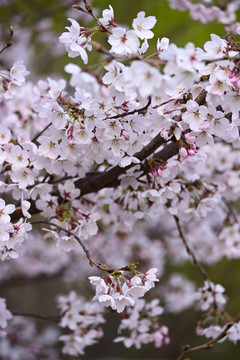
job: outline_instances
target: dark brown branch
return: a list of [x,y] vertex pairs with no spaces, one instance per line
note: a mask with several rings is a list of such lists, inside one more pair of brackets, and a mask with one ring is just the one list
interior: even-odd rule
[[[119,184],[118,177],[132,167],[137,164],[133,163],[128,166],[123,168],[118,165],[105,172],[92,176],[89,175],[82,179],[80,179],[75,182],[75,186],[81,190],[81,195],[85,195],[85,194],[98,191],[102,189],[102,188],[116,186]],[[145,160],[149,156],[157,149],[166,141],[161,137],[160,133],[154,137],[151,142],[147,145],[140,151],[134,154],[134,156],[141,161]]]
[[168,160],[174,156],[178,154],[179,150],[179,146],[174,142],[170,142],[172,143],[167,144],[163,149],[158,152],[154,154],[154,158],[157,159],[164,161],[164,162]]
[[[121,183],[118,179],[119,175],[123,174],[130,168],[136,165],[134,162],[127,167],[123,168],[117,165],[109,170],[104,172],[96,172],[96,171],[88,173],[85,177],[75,181],[75,186],[81,190],[81,196],[85,195],[89,193],[97,192],[102,189],[108,187],[116,187]],[[161,137],[159,133],[155,138],[151,140],[149,144],[145,146],[142,150],[134,154],[134,157],[138,158],[141,162],[154,153],[159,147],[165,143],[165,140]],[[166,144],[166,146],[158,152],[154,154],[154,158],[161,160],[166,161],[178,153],[179,148],[176,143],[172,142],[173,143]],[[199,105],[204,105],[206,96],[206,91],[203,90],[197,97],[195,100]],[[35,207],[35,203],[32,201],[30,212],[33,215],[39,213],[39,210]],[[146,165],[143,169],[142,177],[150,170]],[[150,98],[147,105],[141,109],[137,109],[143,111],[150,105]],[[36,140],[46,128],[41,131],[41,133],[37,134],[33,140],[37,141]],[[18,219],[19,215],[15,214],[15,216],[12,216],[12,220],[14,221]],[[57,180],[54,182],[58,182]]]
[[215,59],[204,60],[204,61],[207,65],[211,63],[222,61],[227,61],[225,60],[232,61],[240,61],[240,57],[239,56],[237,57],[230,57],[226,56],[221,58]]
[[31,317],[34,318],[48,321],[52,322],[56,322],[56,323],[60,321],[61,317],[62,316],[49,316],[36,313],[27,313],[23,312],[11,311],[12,315],[15,316]]
[[[97,192],[103,188],[116,187],[120,184],[120,180],[118,178],[119,175],[124,173],[129,167],[124,168],[118,167],[121,172],[116,177],[112,177],[111,181],[107,182],[107,176],[108,172],[102,173],[98,172],[90,173],[84,178],[78,180],[75,184],[76,187],[80,188],[82,196],[95,191],[90,189],[98,189]],[[154,159],[165,161],[178,154],[179,148],[176,143],[171,143],[166,145],[163,149],[158,152],[154,154]],[[149,172],[149,167],[146,165],[142,165],[142,173],[140,178],[145,175]],[[137,164],[132,164],[131,167]]]
[[31,141],[34,143],[36,143],[38,138],[39,137],[52,125],[51,121],[46,127],[45,125],[45,128],[39,132],[39,133],[35,135],[33,139]]
[[[142,114],[140,113],[145,113],[149,106],[150,106],[151,102],[151,97],[149,97],[147,104],[143,107],[139,109],[135,109],[131,111],[122,113],[123,114],[117,114],[117,115],[105,118],[104,120],[109,119],[114,119],[121,118],[126,116],[136,114],[134,113]],[[158,108],[160,106],[159,104]]]
[[[81,190],[81,196],[85,195],[89,193],[97,192],[104,188],[112,187],[116,187],[121,183],[118,179],[119,175],[124,174],[126,170],[136,165],[134,162],[127,167],[123,168],[118,165],[109,170],[105,172],[96,172],[96,171],[88,173],[85,177],[75,181],[75,186]],[[139,152],[133,155],[141,161],[145,160],[149,156],[166,141],[158,134],[154,139]],[[158,152],[154,154],[154,158],[161,160],[166,161],[178,153],[179,149],[178,145],[174,143],[168,143],[163,149]],[[31,205],[30,212],[32,216],[40,212],[36,207],[34,201],[31,201]],[[21,212],[17,210],[12,216],[12,221],[17,221],[21,216]],[[141,176],[144,176],[149,170],[148,166],[142,166],[143,172]],[[54,193],[54,195],[58,196],[58,193]],[[63,178],[62,181],[66,179]],[[58,182],[57,180],[54,182]]]
[[[114,187],[119,185],[118,177],[132,167],[136,165],[133,163],[127,167],[123,168],[118,165],[109,170],[105,172],[101,172],[97,173],[96,172],[87,174],[85,177],[80,179],[75,182],[75,186],[81,190],[81,196],[89,193],[96,192],[106,187]],[[139,152],[138,152],[133,155],[141,161],[144,160],[165,143],[165,140],[161,137],[159,133],[154,139]],[[166,161],[178,153],[178,145],[174,143],[170,143],[165,146],[162,150],[156,153],[154,157],[161,160]],[[206,95],[206,91],[203,90],[198,96],[195,100],[200,105],[204,104]],[[139,111],[143,112],[147,109],[151,102],[151,98],[149,98],[148,103],[142,108],[135,111]],[[144,176],[147,172],[145,167]],[[131,113],[125,113],[128,115]],[[125,116],[123,113],[121,116]]]
[[198,106],[203,105],[204,105],[206,100],[207,91],[206,90],[202,90],[200,94],[196,97],[195,101],[200,105]]

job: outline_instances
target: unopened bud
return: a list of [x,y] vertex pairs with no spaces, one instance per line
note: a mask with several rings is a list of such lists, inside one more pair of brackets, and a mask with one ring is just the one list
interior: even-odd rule
[[153,169],[150,170],[153,176],[156,177],[157,175],[157,170]]
[[92,13],[92,7],[90,3],[86,3],[85,6],[86,10],[90,13]]
[[13,26],[11,25],[9,25],[10,35],[11,38],[13,35],[14,30],[13,32]]
[[72,7],[76,9],[81,11],[85,11],[83,8],[77,5],[72,5]]

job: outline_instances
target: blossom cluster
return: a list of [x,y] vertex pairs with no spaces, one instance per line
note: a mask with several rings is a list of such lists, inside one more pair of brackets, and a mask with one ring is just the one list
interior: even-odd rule
[[6,309],[6,300],[4,298],[0,298],[0,324],[1,328],[6,328],[7,326],[7,321],[11,319],[12,317],[12,315],[10,311]]
[[201,309],[204,311],[208,310],[213,307],[216,308],[222,307],[225,304],[226,300],[224,296],[222,294],[225,290],[222,285],[218,284],[216,285],[211,282],[207,281],[205,281],[203,287],[198,289],[197,293],[195,295],[196,300],[199,300],[201,305]]
[[195,284],[182,275],[178,273],[173,273],[168,280],[162,287],[162,293],[164,300],[165,304],[165,308],[168,312],[175,313],[179,313],[184,310],[192,306],[194,302]]
[[230,23],[236,24],[236,11],[240,8],[240,4],[239,0],[231,0],[221,6],[217,6],[213,0],[208,0],[192,2],[191,0],[169,0],[169,3],[172,8],[178,9],[182,11],[190,10],[190,16],[195,20],[202,21],[200,22],[205,23],[216,20],[221,23],[226,24],[232,24]]
[[114,342],[122,342],[128,348],[134,346],[139,350],[143,344],[154,343],[154,346],[158,348],[165,344],[169,344],[170,340],[168,336],[168,329],[165,325],[161,324],[159,317],[163,312],[163,308],[159,304],[159,300],[155,299],[148,303],[147,304],[145,300],[141,299],[136,302],[135,307],[128,307],[125,312],[121,321],[118,331],[120,334],[123,330],[126,333],[125,336],[120,336],[114,339]]
[[[1,137],[1,162],[4,175],[2,189],[13,196],[15,200],[22,200],[21,206],[24,217],[30,218],[30,201],[34,201],[38,212],[45,218],[54,218],[56,226],[64,228],[65,235],[59,230],[49,232],[56,237],[58,245],[68,251],[75,248],[76,242],[70,232],[85,239],[98,233],[96,222],[100,219],[102,210],[96,204],[96,200],[84,203],[79,199],[82,191],[70,180],[54,185],[50,180],[52,176],[62,178],[70,176],[83,179],[95,161],[100,167],[105,161],[110,167],[118,164],[123,168],[140,162],[139,158],[135,156],[149,140],[153,139],[160,132],[166,143],[174,137],[179,140],[182,134],[184,141],[179,144],[181,158],[171,158],[166,163],[150,162],[151,175],[147,179],[147,187],[143,188],[138,179],[144,173],[131,170],[119,176],[122,186],[130,185],[129,197],[125,199],[125,207],[132,210],[127,217],[132,224],[145,215],[150,215],[149,208],[159,207],[160,212],[164,212],[166,205],[170,213],[188,220],[195,215],[203,217],[219,202],[221,188],[205,183],[197,187],[194,196],[189,191],[187,172],[196,164],[207,159],[204,151],[199,151],[207,144],[213,146],[215,137],[220,137],[225,141],[236,143],[238,135],[237,107],[238,96],[227,73],[233,68],[233,63],[227,60],[217,62],[213,69],[210,65],[204,66],[204,59],[225,56],[227,50],[232,57],[237,51],[229,51],[227,41],[213,34],[211,40],[205,44],[205,51],[196,50],[191,43],[184,49],[179,49],[172,43],[159,52],[159,59],[165,63],[163,74],[146,62],[132,61],[129,67],[114,60],[106,66],[107,74],[102,78],[107,87],[100,86],[93,76],[82,72],[78,66],[69,64],[65,70],[72,74],[70,84],[76,89],[75,96],[68,99],[64,89],[66,84],[63,80],[56,81],[49,78],[45,81],[39,81],[36,87],[29,84],[16,94],[19,103],[26,91],[32,90],[34,94],[30,104],[21,102],[20,119],[16,119],[16,100],[7,102],[5,112],[11,130],[2,124]],[[211,103],[213,96],[215,102],[221,103],[221,111],[207,103],[199,105],[197,95],[207,91],[206,101]],[[116,195],[103,190],[98,204],[103,206],[113,197],[117,200]],[[3,238],[8,240],[13,230],[8,218],[3,230]],[[186,102],[179,101],[196,80],[200,83],[189,94],[190,99]],[[44,133],[35,140],[33,130],[35,125],[35,130],[47,127]],[[144,99],[149,96],[153,96],[152,102],[142,114],[141,109],[147,104]],[[173,83],[178,82],[182,92],[177,94],[173,89]],[[158,98],[166,99],[167,104],[161,107]],[[209,82],[199,82],[201,77],[209,76]],[[133,108],[135,113],[121,117],[121,113],[131,112]],[[226,116],[231,108],[232,114],[231,122]],[[60,206],[56,189],[63,200]],[[138,23],[144,14],[140,14],[134,24]],[[30,134],[20,134],[25,129],[29,130]],[[22,117],[26,117],[23,128],[21,122]],[[11,141],[18,136],[16,145]],[[17,127],[11,128],[13,120]],[[122,193],[118,195],[121,203]]]
[[27,71],[25,66],[23,65],[23,61],[19,60],[13,64],[13,65],[10,70],[0,70],[0,79],[1,77],[0,86],[0,99],[4,98],[7,99],[13,98],[16,94],[21,86],[25,83],[25,78],[29,73],[29,71]]
[[[156,23],[156,18],[140,11],[133,20],[131,30],[116,22],[111,4],[96,21],[95,27],[87,28],[71,17],[66,31],[59,38],[70,58],[80,56],[84,64],[88,63],[88,50],[104,54],[94,73],[71,62],[65,66],[65,71],[70,77],[69,81],[49,77],[33,82],[24,80],[28,72],[20,59],[9,69],[1,69],[0,93],[1,107],[0,130],[0,190],[3,194],[0,200],[0,256],[1,264],[0,281],[3,282],[17,276],[27,278],[64,273],[65,279],[75,281],[79,273],[88,276],[91,284],[96,287],[95,302],[86,302],[74,292],[58,298],[60,326],[68,331],[58,338],[64,343],[63,352],[75,356],[83,354],[86,347],[95,343],[103,334],[103,305],[121,314],[125,309],[119,331],[127,331],[126,336],[120,336],[115,341],[122,341],[127,348],[153,342],[157,348],[169,343],[168,328],[158,320],[163,311],[157,298],[148,304],[140,298],[158,282],[155,272],[163,276],[167,261],[180,266],[193,251],[199,262],[212,264],[224,257],[238,259],[240,255],[239,215],[234,213],[229,204],[240,201],[240,166],[239,117],[240,105],[239,28],[235,22],[235,36],[221,37],[213,33],[201,50],[191,43],[179,48],[167,38],[156,39],[154,53],[149,55],[149,41],[155,37],[152,30]],[[195,284],[174,273],[169,281],[161,287],[167,311],[177,313],[192,305],[195,297],[206,316],[221,310],[226,301],[223,286],[208,280],[195,294]],[[201,21],[217,18],[231,27],[240,2],[229,1],[225,9],[220,9],[210,1],[192,3],[188,0],[170,0],[171,5],[182,10],[190,9]],[[150,270],[142,272],[133,271],[133,276],[121,268],[121,263],[129,263],[136,260],[142,261]],[[199,328],[199,333],[209,336],[222,332],[224,327],[214,319],[209,327]],[[0,299],[0,325],[5,328],[12,315],[6,308],[4,299]],[[239,340],[239,322],[235,322],[225,335],[233,342]],[[108,273],[105,277],[95,276],[86,269],[86,254],[90,264]],[[93,40],[96,32],[107,35],[106,49]],[[179,220],[188,243],[177,230],[174,218]],[[90,15],[93,11],[89,2],[84,11]],[[96,262],[91,254],[97,254],[103,263]],[[114,263],[114,269],[104,268],[104,264]],[[12,345],[6,340],[6,348]],[[81,246],[85,254],[80,254]]]
[[58,296],[58,306],[60,309],[60,317],[61,315],[60,327],[69,329],[68,333],[59,337],[59,340],[64,343],[62,353],[75,356],[84,354],[85,347],[95,344],[103,335],[103,331],[101,326],[105,321],[101,313],[104,309],[97,303],[86,302],[82,297],[78,296],[75,291],[71,291],[68,296]]
[[155,273],[159,270],[155,268],[151,268],[145,273],[139,273],[133,276],[134,277],[125,276],[122,271],[117,271],[112,273],[112,275],[108,275],[103,279],[99,277],[95,276],[89,277],[90,283],[96,287],[96,294],[92,300],[97,300],[103,305],[107,307],[110,306],[114,310],[115,310],[119,313],[123,311],[126,306],[134,306],[137,299],[144,296],[146,292],[156,285],[154,283],[159,281],[156,277]]
[[[208,326],[209,327],[203,328],[199,325],[197,329],[198,334],[206,337],[207,338],[216,338],[221,334],[224,332],[226,333],[220,338],[218,342],[222,342],[228,339],[228,340],[232,342],[236,345],[239,340],[240,342],[240,323],[238,322],[232,323],[230,327],[227,322],[222,326],[221,326],[217,324]],[[226,330],[227,327],[227,332]]]
[[0,355],[1,359],[9,359],[14,360],[27,359],[36,360],[40,359],[53,360],[61,360],[57,350],[54,348],[56,344],[59,333],[58,329],[51,325],[47,327],[39,333],[39,331],[33,319],[28,319],[24,317],[16,316],[9,323],[7,328],[7,332],[0,332]]

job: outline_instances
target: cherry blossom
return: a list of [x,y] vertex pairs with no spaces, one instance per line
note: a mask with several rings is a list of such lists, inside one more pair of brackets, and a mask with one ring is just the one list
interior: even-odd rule
[[119,332],[123,331],[127,332],[126,336],[120,336],[114,339],[114,342],[123,342],[126,348],[133,346],[140,350],[142,344],[153,342],[157,348],[169,343],[168,331],[167,327],[159,323],[159,317],[163,312],[163,308],[159,304],[159,300],[157,299],[152,300],[150,303],[146,303],[143,299],[137,300],[135,307],[127,308],[126,314],[123,318],[119,327]]
[[211,282],[209,282],[205,281],[204,286],[205,287],[200,288],[196,294],[195,293],[195,298],[196,300],[200,300],[201,308],[204,311],[208,310],[213,304],[216,304],[216,306],[221,307],[225,304],[226,300],[224,296],[221,294],[226,290],[219,284],[216,285]]
[[140,44],[136,34],[133,30],[131,30],[125,31],[127,30],[121,27],[117,27],[112,30],[112,35],[110,35],[108,41],[111,46],[112,46],[111,51],[117,54],[123,55],[132,54],[136,53],[138,49]]
[[234,343],[235,345],[240,339],[240,326],[239,322],[234,324],[233,325],[230,329],[229,329],[227,333],[228,339]]
[[[97,300],[106,307],[110,306],[119,313],[123,311],[127,305],[133,306],[135,303],[135,299],[144,296],[145,293],[153,287],[155,286],[155,282],[159,281],[156,277],[155,273],[157,272],[157,269],[153,268],[144,274],[136,275],[129,280],[127,280],[122,272],[118,272],[112,276],[108,276],[104,279],[97,277],[89,277],[90,283],[96,286],[96,294],[93,300]],[[120,284],[123,282],[123,285]]]
[[101,327],[98,326],[104,323],[105,321],[102,315],[98,314],[102,309],[100,305],[91,303],[85,302],[83,298],[77,295],[73,290],[68,296],[58,296],[58,305],[62,314],[60,325],[63,328],[67,328],[72,332],[67,335],[61,335],[59,338],[60,341],[64,343],[63,353],[75,356],[84,354],[85,347],[96,343],[98,339],[102,337],[103,333]]
[[132,25],[135,32],[140,39],[149,39],[153,37],[155,35],[154,34],[150,29],[154,27],[156,23],[157,19],[153,16],[151,16],[145,17],[145,13],[146,12],[142,11],[138,13],[137,18],[133,20],[133,24]]
[[103,10],[102,15],[104,17],[100,18],[99,19],[100,23],[105,26],[109,26],[111,25],[115,26],[115,24],[113,20],[114,20],[114,11],[111,5],[109,5],[109,9],[107,9]]
[[7,320],[10,320],[12,318],[12,314],[11,313],[6,307],[6,300],[2,298],[0,298],[0,325],[2,328],[6,328],[7,326]]
[[70,32],[65,32],[59,37],[59,41],[63,43],[65,46],[66,50],[68,53],[69,57],[73,58],[77,56],[81,56],[82,59],[85,64],[88,62],[88,57],[87,53],[85,49],[91,51],[92,47],[88,40],[83,33],[82,35],[81,32],[81,28],[79,24],[78,24],[76,20],[70,18],[68,19],[71,23],[71,26],[65,28]]
[[[12,54],[9,43],[1,49],[0,90],[1,109],[0,132],[0,190],[2,194],[0,201],[0,284],[18,278],[37,281],[37,277],[61,275],[70,289],[76,288],[77,284],[87,278],[95,289],[94,302],[79,296],[73,289],[68,295],[58,295],[59,316],[38,316],[55,322],[55,329],[38,335],[34,323],[18,317],[17,312],[7,310],[5,298],[0,299],[0,324],[5,330],[0,334],[4,349],[11,349],[16,356],[27,359],[27,350],[19,343],[26,337],[33,342],[33,358],[58,358],[54,350],[49,349],[46,338],[50,335],[49,345],[54,347],[57,339],[62,343],[62,353],[72,356],[83,355],[86,347],[95,344],[103,335],[104,313],[110,311],[122,318],[115,342],[122,342],[126,348],[134,346],[138,349],[151,342],[157,349],[170,343],[169,333],[173,337],[175,331],[161,322],[162,312],[178,313],[193,305],[194,299],[200,313],[197,326],[197,334],[214,339],[211,344],[228,339],[235,344],[240,340],[239,315],[233,317],[224,310],[225,301],[231,294],[224,295],[226,283],[220,284],[216,274],[210,278],[205,269],[205,264],[212,266],[223,258],[230,260],[240,258],[239,212],[240,172],[239,111],[240,107],[239,30],[236,14],[240,6],[240,1],[229,1],[224,7],[212,1],[169,0],[170,5],[182,11],[189,10],[190,16],[203,23],[216,19],[226,26],[227,35],[211,34],[201,49],[190,42],[181,48],[165,37],[154,39],[155,16],[146,16],[146,11],[140,11],[132,21],[132,28],[117,24],[116,13],[111,5],[98,18],[97,11],[85,0],[82,8],[76,4],[67,17],[71,24],[59,38],[59,47],[54,48],[56,58],[65,49],[70,58],[80,57],[80,65],[69,63],[63,67],[69,80],[61,79],[58,74],[40,75],[36,81],[33,70],[30,76],[24,62]],[[48,28],[45,44],[51,45],[54,37],[49,25],[37,23],[34,28],[36,33],[32,38],[20,26],[16,33],[16,38],[28,39],[30,55],[30,39],[35,39]],[[183,264],[190,259],[205,281],[200,287],[182,275]],[[16,52],[28,59],[28,51],[16,41]],[[147,302],[143,297],[154,288],[156,298]],[[88,64],[88,51],[94,50],[95,64]],[[192,348],[184,347],[179,359],[191,352]],[[89,27],[85,21],[88,16],[93,20]],[[150,38],[155,52],[150,53]],[[7,358],[6,354],[0,348],[0,356]],[[73,17],[79,13],[80,23]],[[161,297],[165,308],[159,305]],[[102,36],[101,44],[95,40]],[[18,336],[14,343],[14,331]]]
[[11,218],[10,218],[9,214],[13,213],[15,210],[15,205],[11,204],[6,205],[4,200],[2,199],[0,199],[0,221],[6,223],[10,222]]

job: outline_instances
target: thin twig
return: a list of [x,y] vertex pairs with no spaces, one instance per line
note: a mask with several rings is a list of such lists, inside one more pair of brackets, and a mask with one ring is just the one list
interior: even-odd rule
[[220,340],[225,337],[229,329],[236,323],[240,320],[240,315],[238,315],[234,320],[226,325],[220,334],[211,340],[201,345],[194,347],[189,347],[189,345],[186,345],[183,350],[179,357],[178,356],[177,360],[183,360],[186,355],[190,353],[196,352],[202,350],[207,350],[212,348],[214,344]]
[[[60,226],[59,225],[46,220],[38,220],[40,221],[35,221],[29,222],[33,225],[38,224],[45,224],[51,226],[53,226],[62,231],[63,231],[69,235],[73,236],[78,242],[82,248],[86,255],[89,261],[90,266],[94,266],[103,271],[105,271],[109,273],[113,273],[119,270],[126,271],[131,271],[131,266],[132,264],[125,266],[122,267],[117,269],[113,268],[109,268],[107,265],[98,263],[92,258],[89,251],[85,245],[79,237],[71,231],[64,228]],[[136,265],[138,264],[137,262]]]
[[85,13],[91,16],[105,32],[109,32],[107,33],[112,34],[112,32],[100,22],[100,21],[94,14],[90,3],[87,3],[87,2],[83,0],[85,4],[85,9],[77,5],[72,5],[72,7]]
[[232,217],[237,224],[238,222],[238,220],[235,213],[234,212],[231,206],[227,201],[223,199],[223,201],[228,209],[229,213]]
[[39,319],[54,322],[59,322],[61,318],[61,316],[50,316],[44,315],[37,313],[27,313],[23,312],[11,311],[12,315],[16,316],[20,316],[36,318]]
[[189,246],[186,239],[180,224],[178,217],[174,215],[173,217],[174,217],[177,227],[179,234],[180,237],[182,241],[189,256],[191,256],[192,259],[194,264],[197,266],[200,271],[202,275],[205,280],[209,280],[209,278],[205,270],[201,264],[200,264],[191,248]]
[[31,141],[34,143],[36,143],[39,136],[41,136],[52,124],[52,122],[51,122],[46,126],[45,127],[45,128],[39,132],[39,133],[35,135],[33,139]]
[[14,31],[13,33],[13,28],[10,24],[9,28],[9,32],[10,31],[8,39],[4,47],[0,50],[0,54],[6,49],[12,45],[12,39],[13,35]]
[[122,113],[123,114],[118,114],[114,116],[108,117],[107,116],[104,120],[110,119],[114,119],[121,118],[126,116],[135,114],[136,113],[140,114],[145,112],[147,110],[151,103],[151,97],[149,97],[148,100],[147,104],[143,107],[139,109],[135,109],[131,111]]
[[226,56],[221,58],[215,59],[204,60],[204,61],[207,65],[211,63],[222,61],[227,61],[225,60],[232,61],[240,61],[240,57],[230,57]]
[[178,100],[174,98],[175,99],[170,99],[161,103],[158,105],[153,106],[153,109],[156,109],[173,101],[174,101]]

